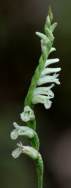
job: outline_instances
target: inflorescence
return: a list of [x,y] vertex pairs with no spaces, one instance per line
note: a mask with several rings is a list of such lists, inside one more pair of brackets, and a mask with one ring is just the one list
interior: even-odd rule
[[36,32],[36,35],[40,38],[41,44],[41,55],[39,61],[39,63],[36,69],[32,78],[31,83],[29,88],[28,93],[25,99],[24,105],[24,109],[20,116],[21,121],[24,122],[24,127],[23,125],[21,126],[19,125],[15,122],[13,123],[14,129],[11,133],[11,139],[15,140],[16,139],[20,136],[24,136],[28,138],[26,139],[30,139],[31,145],[32,146],[24,146],[22,142],[17,143],[17,147],[12,153],[13,158],[18,158],[21,154],[25,154],[32,158],[35,162],[36,166],[38,181],[37,187],[40,188],[44,187],[43,186],[43,160],[41,155],[39,151],[39,140],[38,135],[36,131],[36,122],[34,110],[34,105],[40,103],[44,105],[45,109],[49,109],[51,107],[52,103],[52,99],[54,98],[54,94],[53,90],[52,90],[56,83],[58,86],[60,83],[58,76],[61,69],[60,67],[54,66],[53,65],[58,63],[60,59],[56,58],[52,59],[48,59],[48,57],[52,52],[56,51],[56,49],[53,45],[54,41],[54,37],[53,33],[57,25],[57,23],[53,23],[53,15],[50,9],[47,17],[44,28],[44,33]]

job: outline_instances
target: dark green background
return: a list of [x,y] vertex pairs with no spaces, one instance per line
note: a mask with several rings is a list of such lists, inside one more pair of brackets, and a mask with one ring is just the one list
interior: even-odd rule
[[44,106],[37,105],[35,109],[37,120],[37,132],[38,130],[41,145],[40,150],[43,156],[44,160],[45,167],[44,182],[44,188],[54,188],[52,187],[61,188],[71,188],[71,0],[56,0],[52,1],[44,0],[8,0],[1,0],[0,3],[0,188],[37,188],[36,184],[35,165],[32,161],[25,156],[21,156],[19,159],[15,160],[11,157],[11,151],[16,147],[16,142],[10,141],[10,132],[12,129],[12,122],[19,120],[19,115],[23,108],[24,99],[26,95],[31,78],[36,66],[37,66],[40,53],[40,43],[39,39],[35,35],[35,31],[43,31],[43,27],[45,20],[47,14],[48,6],[51,5],[54,13],[54,19],[58,22],[58,26],[55,33],[55,45],[58,51],[52,56],[60,58],[60,65],[62,69],[60,76],[61,84],[59,87],[55,87],[55,97],[53,101],[53,106],[49,111],[45,111]]

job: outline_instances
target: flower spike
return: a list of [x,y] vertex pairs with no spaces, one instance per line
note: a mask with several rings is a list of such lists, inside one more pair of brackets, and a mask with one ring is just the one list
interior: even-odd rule
[[57,66],[55,68],[54,63],[56,66],[59,61],[59,58],[49,59],[49,55],[53,52],[57,50],[56,49],[53,44],[54,44],[54,39],[55,39],[54,35],[54,31],[57,25],[57,22],[53,23],[53,14],[51,10],[51,8],[49,8],[49,12],[47,17],[46,20],[44,28],[44,33],[36,32],[36,35],[40,38],[41,50],[41,55],[39,61],[39,63],[35,71],[31,81],[30,85],[24,104],[24,108],[21,114],[20,113],[20,117],[21,121],[26,125],[19,126],[15,121],[13,124],[14,128],[10,135],[11,139],[14,140],[15,140],[22,136],[27,138],[28,140],[29,138],[30,146],[26,145],[24,146],[21,142],[17,144],[17,148],[12,152],[12,156],[14,159],[18,158],[21,154],[25,154],[34,160],[36,165],[37,179],[37,188],[43,188],[43,160],[41,155],[39,151],[39,147],[40,145],[38,135],[36,131],[36,122],[34,110],[34,105],[39,103],[44,105],[45,109],[49,109],[52,105],[52,100],[54,97],[53,86],[54,88],[55,84],[59,85],[60,84],[59,77],[59,73],[61,70],[61,68]]

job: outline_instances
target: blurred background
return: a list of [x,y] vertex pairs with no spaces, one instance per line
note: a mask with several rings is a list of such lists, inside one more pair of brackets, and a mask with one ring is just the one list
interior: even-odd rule
[[55,97],[53,103],[53,105],[51,109],[47,111],[44,109],[42,105],[36,105],[35,109],[37,121],[37,129],[39,136],[41,145],[40,150],[43,156],[44,160],[44,188],[71,188],[71,97],[71,46],[71,1],[69,0],[30,0],[31,1],[25,0],[1,0],[0,3],[0,184],[2,188],[36,188],[36,179],[35,164],[29,158],[25,156],[21,156],[19,159],[15,160],[11,157],[11,152],[15,147],[17,142],[13,142],[10,138],[10,132],[13,128],[12,125],[13,121],[19,121],[19,115],[23,108],[24,101],[30,82],[32,76],[35,69],[37,65],[41,50],[40,49],[40,40],[35,36],[35,31],[43,31],[43,27],[48,10],[48,6],[51,5],[54,15],[54,19],[58,22],[58,26],[55,32],[55,45],[57,49],[57,52],[53,54],[53,57],[57,57],[60,58],[60,65],[62,69],[60,76],[61,85],[54,88],[55,93]]

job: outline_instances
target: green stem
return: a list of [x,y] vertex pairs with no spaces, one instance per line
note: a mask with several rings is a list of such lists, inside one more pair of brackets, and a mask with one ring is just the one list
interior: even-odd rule
[[38,174],[37,181],[37,188],[43,188],[43,174],[40,174],[39,169],[37,169],[37,176]]
[[39,158],[36,163],[36,167],[37,179],[37,188],[43,188],[43,160],[40,154],[39,153]]
[[35,133],[35,134],[33,138],[31,139],[31,143],[33,147],[39,151],[39,147],[40,145],[38,136],[36,132]]
[[32,120],[34,121],[30,121],[26,123],[27,126],[35,130],[36,130],[36,120]]

